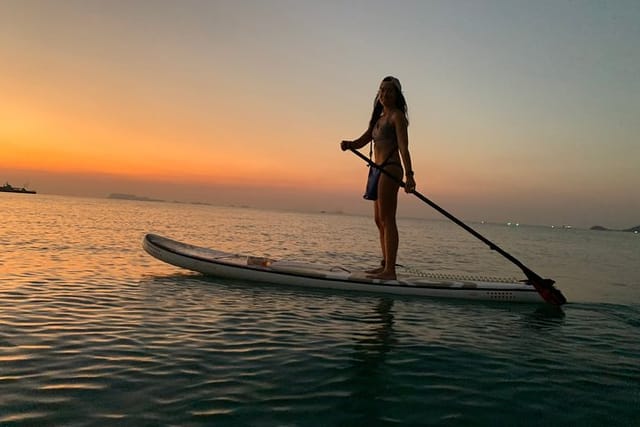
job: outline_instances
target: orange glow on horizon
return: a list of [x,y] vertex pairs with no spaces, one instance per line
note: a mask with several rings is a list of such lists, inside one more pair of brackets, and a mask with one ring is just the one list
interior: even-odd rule
[[[320,148],[324,138],[315,130],[302,129],[293,119],[284,133],[281,123],[257,115],[224,113],[216,110],[201,112],[171,110],[163,111],[149,100],[132,99],[133,108],[121,105],[126,96],[101,98],[88,108],[87,94],[82,91],[61,95],[59,88],[44,88],[29,84],[29,76],[13,76],[15,86],[2,88],[4,101],[0,107],[0,168],[48,171],[56,173],[68,173],[116,175],[146,180],[246,186],[312,188],[328,190],[341,187],[350,182],[359,187],[360,180],[348,176],[360,177],[366,173],[366,168],[352,168],[358,161],[346,161],[349,168],[346,174],[333,171],[336,156],[340,156],[337,142]],[[306,136],[297,140],[302,135],[315,135],[315,139]]]
[[[336,179],[329,176],[321,181],[305,172],[305,164],[290,164],[276,153],[267,157],[259,155],[247,155],[242,143],[225,144],[223,149],[213,147],[198,148],[199,152],[192,149],[183,149],[179,141],[154,140],[152,135],[143,139],[137,136],[128,137],[124,131],[115,131],[110,134],[99,128],[78,129],[63,120],[57,121],[36,112],[30,116],[10,114],[5,110],[1,115],[10,119],[0,123],[0,168],[48,171],[56,173],[68,173],[116,175],[154,181],[173,181],[197,183],[236,185],[247,185],[328,188],[335,184]],[[192,140],[196,138],[202,136],[190,136]],[[117,145],[110,141],[121,141]]]

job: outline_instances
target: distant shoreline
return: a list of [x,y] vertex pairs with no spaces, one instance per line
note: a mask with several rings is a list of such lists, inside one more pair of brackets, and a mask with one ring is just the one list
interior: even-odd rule
[[640,225],[627,229],[611,229],[601,226],[597,225],[591,227],[590,230],[601,231],[606,231],[625,232],[640,233]]
[[[179,204],[202,205],[207,206],[217,206],[212,203],[194,201],[190,202],[174,200],[175,201],[170,201],[162,199],[158,199],[145,196],[139,196],[134,194],[120,193],[112,193],[107,196],[108,199],[124,200],[148,202],[172,203]],[[589,230],[598,231],[623,232],[640,233],[640,225],[626,229],[611,229],[600,225],[596,225],[589,228]],[[332,211],[322,210],[318,213],[325,214],[335,214],[342,215],[346,213],[341,210]],[[503,223],[497,222],[473,221],[466,221],[471,223],[501,225],[505,225]],[[507,223],[507,226],[515,226],[517,227],[523,225],[547,227],[546,225],[524,224],[517,224]],[[553,228],[571,229],[571,226],[552,227]],[[238,206],[230,205],[233,207],[250,208],[250,206]],[[406,217],[410,219],[419,219],[421,218]]]
[[125,200],[135,201],[150,202],[170,203],[183,204],[200,205],[213,206],[213,204],[206,202],[186,202],[174,200],[175,201],[169,201],[162,199],[157,199],[144,196],[140,196],[132,194],[120,193],[112,193],[107,196],[108,199]]
[[107,196],[108,199],[131,200],[139,201],[158,202],[165,202],[165,200],[159,199],[155,199],[147,197],[134,195],[132,194],[116,193],[112,193]]

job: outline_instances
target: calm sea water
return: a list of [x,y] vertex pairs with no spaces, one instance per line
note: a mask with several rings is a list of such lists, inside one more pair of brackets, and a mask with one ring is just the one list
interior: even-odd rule
[[[153,232],[196,244],[240,253],[359,266],[375,265],[379,257],[371,218],[358,216],[277,212],[194,205],[2,194],[0,241],[0,425],[130,426],[271,425],[519,425],[596,425],[619,426],[640,425],[640,234],[478,224],[473,226],[543,276],[554,278],[571,303],[560,311],[541,304],[516,305],[369,295],[251,284],[202,277],[161,263],[141,251],[143,233]],[[400,264],[424,271],[521,277],[520,271],[453,224],[443,221],[404,219],[399,222],[401,237]]]

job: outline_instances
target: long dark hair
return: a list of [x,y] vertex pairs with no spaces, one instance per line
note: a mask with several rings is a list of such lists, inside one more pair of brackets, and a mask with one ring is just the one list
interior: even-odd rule
[[[408,125],[408,110],[406,100],[402,92],[399,80],[392,76],[387,76],[381,82],[393,82],[396,90],[396,106],[399,110],[403,112]],[[374,106],[369,124],[369,126],[372,130],[381,115],[383,110],[383,106],[380,101],[377,94],[374,100]]]

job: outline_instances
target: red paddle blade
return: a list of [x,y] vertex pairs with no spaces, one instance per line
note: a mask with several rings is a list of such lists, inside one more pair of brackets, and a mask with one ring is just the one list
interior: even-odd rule
[[554,286],[555,281],[549,279],[545,279],[538,277],[529,277],[528,282],[532,285],[545,301],[551,304],[560,306],[566,303],[567,301],[563,294]]

